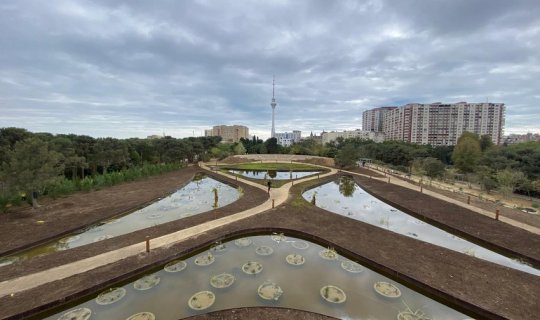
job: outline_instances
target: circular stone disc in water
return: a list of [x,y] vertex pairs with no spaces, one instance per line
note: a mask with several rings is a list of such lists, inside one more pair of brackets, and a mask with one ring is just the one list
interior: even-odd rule
[[306,249],[310,246],[309,245],[306,241],[300,240],[298,240],[294,242],[293,241],[292,245],[294,248],[302,250]]
[[408,311],[403,311],[398,313],[397,318],[399,320],[429,320],[432,318],[427,317],[421,312],[419,310],[415,313],[412,312],[407,310]]
[[271,247],[267,246],[261,246],[257,247],[256,250],[255,250],[257,254],[263,256],[268,256],[272,254],[273,253],[273,249]]
[[285,235],[281,234],[273,234],[275,235],[271,235],[271,239],[274,241],[278,242],[278,243],[282,241],[284,241],[288,238]]
[[268,281],[265,282],[259,286],[257,291],[259,296],[264,299],[267,300],[273,300],[278,301],[282,294],[283,294],[283,290],[276,284],[272,282]]
[[204,310],[212,306],[215,301],[215,294],[210,291],[202,291],[195,294],[188,300],[188,304],[191,309],[196,310]]
[[328,285],[321,288],[320,293],[322,297],[322,298],[331,303],[340,304],[340,303],[344,303],[346,300],[346,295],[344,291],[340,288],[336,286],[330,285]]
[[302,255],[296,254],[290,254],[286,256],[286,262],[290,264],[290,265],[299,266],[304,264],[305,263],[305,259]]
[[359,273],[363,271],[364,271],[364,267],[361,265],[355,262],[348,260],[341,262],[341,267],[345,270],[352,273]]
[[236,246],[241,247],[247,247],[251,245],[252,244],[252,240],[248,238],[239,238],[241,239],[236,239],[234,242]]
[[110,289],[103,292],[98,295],[95,300],[97,304],[102,305],[108,305],[116,302],[122,299],[126,294],[126,290],[123,288],[116,287],[118,288],[110,288]]
[[230,287],[234,282],[236,278],[232,275],[227,273],[221,273],[223,274],[216,275],[211,278],[210,283],[214,288],[218,288],[218,289]]
[[93,242],[97,242],[112,238],[113,238],[113,236],[108,234],[107,235],[103,235],[95,238],[94,237]]
[[80,240],[81,236],[79,235],[75,235],[67,237],[66,237],[59,240],[60,243],[67,244],[74,242],[78,240]]
[[399,288],[392,284],[387,282],[381,282],[376,282],[374,285],[374,290],[379,294],[385,297],[390,298],[397,298],[401,296],[401,292]]
[[321,251],[320,250],[319,255],[320,257],[326,260],[336,260],[338,259],[338,255],[335,250],[329,249],[325,249]]
[[141,313],[134,314],[127,318],[126,320],[155,320],[155,316],[153,313],[149,312],[139,312]]
[[156,286],[160,283],[160,277],[154,274],[150,275],[148,275],[143,277],[139,279],[133,283],[133,287],[137,290],[147,290],[152,288]]
[[78,308],[69,311],[63,314],[58,320],[87,320],[91,317],[92,311],[88,308]]
[[164,270],[167,272],[179,272],[183,270],[187,267],[187,263],[185,261],[181,260],[175,260],[170,262],[165,265]]
[[213,255],[207,254],[209,255],[202,255],[196,258],[194,262],[196,265],[201,266],[207,266],[211,264],[215,261],[215,257]]
[[213,245],[210,249],[210,251],[214,254],[221,254],[227,251],[227,246],[225,244],[220,243]]
[[242,271],[247,274],[256,274],[260,273],[263,269],[263,268],[262,264],[257,262],[251,261],[249,261],[242,266]]
[[153,213],[147,216],[147,219],[158,219],[163,217],[164,216],[163,213],[156,212],[158,213]]

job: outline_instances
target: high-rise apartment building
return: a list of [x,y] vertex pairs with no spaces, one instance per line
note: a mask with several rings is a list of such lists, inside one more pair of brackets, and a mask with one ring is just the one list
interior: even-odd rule
[[453,104],[445,104],[437,102],[430,104],[410,104],[384,112],[382,130],[386,136],[386,140],[398,140],[420,144],[430,144],[435,146],[450,145],[455,145],[459,137],[466,131],[481,135],[489,135],[494,144],[503,144],[503,136],[505,105],[501,103],[473,103],[461,102]]
[[205,130],[205,136],[218,136],[222,137],[222,143],[230,143],[239,142],[240,138],[244,138],[249,139],[249,130],[246,126],[236,125],[229,126],[225,125],[219,125],[214,127],[210,130]]
[[275,133],[275,138],[277,139],[277,143],[283,146],[289,146],[301,140],[301,131],[297,130],[294,130],[291,132]]
[[383,132],[383,122],[384,116],[388,111],[393,110],[399,108],[394,106],[390,106],[386,107],[380,107],[364,111],[362,114],[362,130],[366,131]]

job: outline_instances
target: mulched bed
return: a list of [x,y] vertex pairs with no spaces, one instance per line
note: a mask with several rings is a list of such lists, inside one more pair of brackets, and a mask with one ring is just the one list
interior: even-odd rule
[[266,319],[279,320],[302,319],[303,320],[330,320],[335,318],[315,313],[299,310],[275,307],[254,307],[250,308],[238,308],[212,312],[205,314],[184,318],[187,320],[212,320],[216,319],[221,320]]
[[[540,305],[535,297],[540,297],[540,277],[534,276],[426,243],[319,209],[305,202],[294,206],[288,203],[269,211],[208,232],[169,247],[154,250],[150,253],[128,258],[88,272],[50,283],[28,291],[0,299],[0,317],[19,317],[101,291],[115,282],[127,279],[149,268],[161,265],[167,261],[188,254],[192,254],[218,240],[258,232],[283,232],[325,245],[337,247],[338,252],[407,285],[412,288],[478,318],[503,319],[530,319],[532,315],[540,313]],[[357,178],[372,193],[382,193],[389,185],[378,181]],[[408,191],[401,189],[387,191],[387,195],[412,206]],[[467,225],[477,231],[485,221],[467,218]],[[306,186],[296,184],[289,199],[295,199]],[[517,237],[521,230],[515,228],[507,230],[506,238]],[[274,314],[265,317],[264,308],[260,309],[257,318],[272,319]],[[423,206],[427,200],[415,193],[416,201]],[[534,235],[528,240],[537,241],[539,237]],[[498,223],[490,228],[500,228],[502,224]],[[481,237],[489,233],[480,233]]]
[[376,180],[358,176],[354,176],[355,180],[371,194],[397,208],[415,217],[483,246],[508,256],[524,259],[536,267],[540,267],[540,236],[524,230],[482,215],[459,206],[437,199],[414,190]]
[[[38,256],[34,258],[0,268],[0,281],[22,276],[28,274],[34,273],[39,271],[82,259],[137,243],[143,243],[146,236],[154,238],[178,231],[184,229],[221,217],[227,216],[256,206],[262,203],[268,199],[268,194],[264,191],[260,189],[226,177],[204,170],[207,175],[217,180],[233,185],[235,184],[241,186],[244,190],[244,195],[234,202],[226,206],[202,213],[156,226],[132,233],[63,251],[59,251],[55,253],[43,256]],[[181,184],[188,183],[193,175],[189,175],[187,180],[177,182]],[[142,193],[148,191],[143,189],[137,189]],[[197,168],[193,173],[202,169]]]

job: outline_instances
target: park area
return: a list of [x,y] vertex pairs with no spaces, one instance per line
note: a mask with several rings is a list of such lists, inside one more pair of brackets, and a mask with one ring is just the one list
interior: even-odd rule
[[18,207],[1,216],[0,317],[10,319],[30,318],[65,319],[248,319],[252,318],[283,319],[294,317],[309,319],[352,318],[419,319],[462,319],[469,318],[526,319],[540,311],[535,302],[540,295],[540,217],[511,207],[500,210],[497,218],[488,201],[473,196],[473,201],[457,191],[443,190],[392,173],[389,168],[371,166],[342,169],[327,158],[285,155],[233,156],[222,161],[211,161],[89,192],[79,192],[54,199],[41,199],[39,208]]

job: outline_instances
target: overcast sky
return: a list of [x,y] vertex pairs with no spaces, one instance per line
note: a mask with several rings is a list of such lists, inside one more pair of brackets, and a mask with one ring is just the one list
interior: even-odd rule
[[35,132],[70,133],[124,138],[166,133],[175,137],[201,135],[204,129],[219,124],[239,124],[248,126],[251,133],[267,139],[270,134],[271,118],[272,74],[276,79],[276,132],[302,129],[303,133],[361,128],[361,111],[378,106],[440,102],[501,102],[506,104],[506,133],[540,132],[540,1],[477,0],[269,1],[110,1],[42,1],[1,0],[0,6],[0,127],[22,127]]

